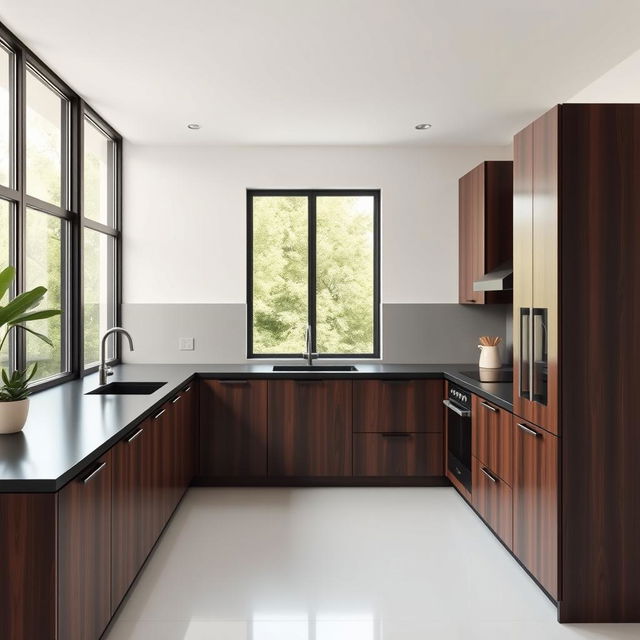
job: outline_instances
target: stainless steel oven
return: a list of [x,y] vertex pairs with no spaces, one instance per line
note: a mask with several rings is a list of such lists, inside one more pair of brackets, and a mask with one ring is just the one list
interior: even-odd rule
[[471,440],[472,436],[471,425],[471,394],[460,387],[450,384],[447,398],[443,402],[447,408],[448,413],[447,420],[447,461],[448,469],[461,483],[468,491],[472,492],[471,451]]

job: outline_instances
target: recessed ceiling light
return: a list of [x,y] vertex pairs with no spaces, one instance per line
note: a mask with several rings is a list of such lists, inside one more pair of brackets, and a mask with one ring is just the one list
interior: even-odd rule
[[196,123],[189,123],[191,124],[187,124],[187,128],[191,130],[199,130],[201,127],[201,125]]
[[428,123],[423,123],[415,125],[415,129],[418,130],[426,130],[430,129],[432,125]]

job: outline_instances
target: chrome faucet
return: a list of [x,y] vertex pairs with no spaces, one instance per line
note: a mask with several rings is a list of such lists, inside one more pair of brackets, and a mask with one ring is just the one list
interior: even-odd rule
[[123,327],[113,327],[105,332],[102,338],[101,343],[99,374],[99,384],[104,385],[106,384],[108,376],[113,375],[113,371],[106,363],[106,341],[109,335],[116,333],[121,333],[127,337],[131,351],[134,351],[133,341],[131,336]]
[[312,329],[311,325],[307,325],[306,330],[305,338],[306,348],[306,352],[301,355],[308,361],[308,365],[311,366],[313,365],[313,359],[317,359],[319,357],[319,353],[312,352]]

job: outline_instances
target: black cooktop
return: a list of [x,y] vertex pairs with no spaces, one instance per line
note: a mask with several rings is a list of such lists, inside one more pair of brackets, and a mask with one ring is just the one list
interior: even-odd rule
[[513,370],[510,368],[502,368],[500,369],[478,369],[471,371],[462,371],[461,374],[481,382],[490,382],[509,383],[513,382]]

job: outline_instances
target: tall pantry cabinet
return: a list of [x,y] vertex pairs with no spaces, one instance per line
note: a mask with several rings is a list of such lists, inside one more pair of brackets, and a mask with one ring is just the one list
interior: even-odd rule
[[514,138],[514,412],[523,420],[515,420],[521,443],[514,465],[514,552],[557,601],[560,622],[640,621],[640,473],[640,397],[637,372],[640,350],[640,104],[566,104],[555,107]]

